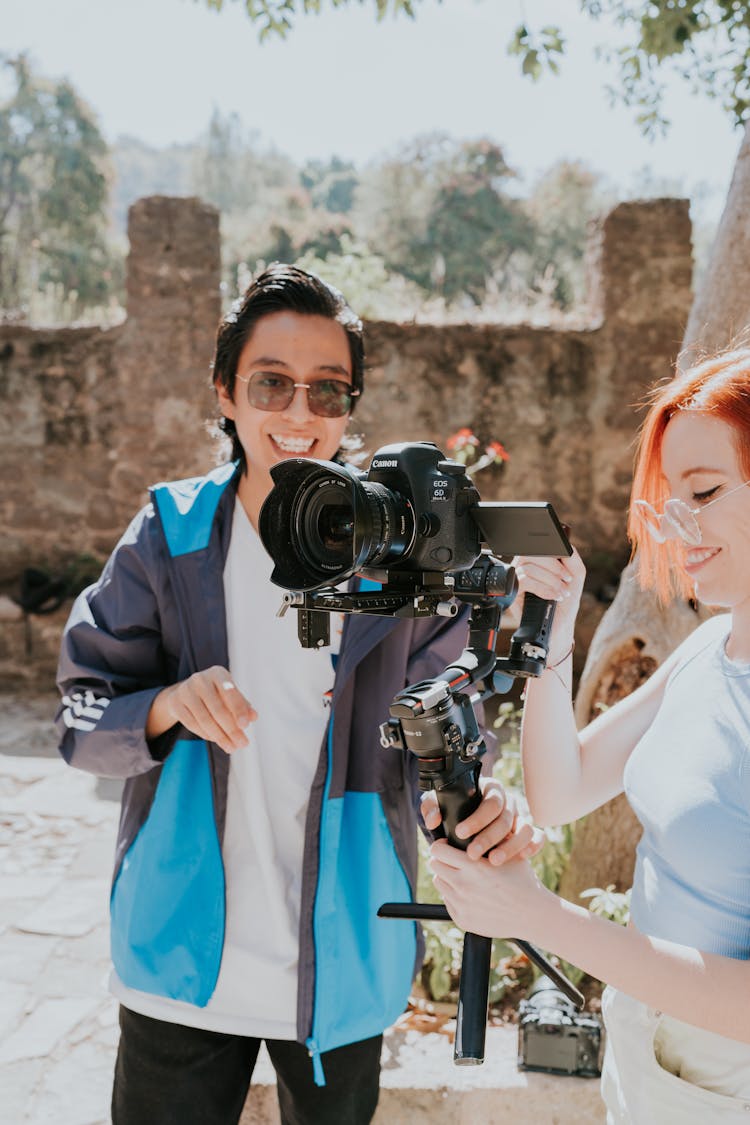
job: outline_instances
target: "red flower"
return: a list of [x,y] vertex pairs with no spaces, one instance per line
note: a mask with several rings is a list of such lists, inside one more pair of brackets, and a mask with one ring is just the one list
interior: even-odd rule
[[462,428],[448,438],[446,444],[448,449],[452,451],[462,450],[468,446],[479,446],[479,441],[469,428]]
[[496,462],[505,462],[509,460],[510,456],[508,452],[500,442],[496,441],[492,441],[486,448],[486,455],[494,458]]

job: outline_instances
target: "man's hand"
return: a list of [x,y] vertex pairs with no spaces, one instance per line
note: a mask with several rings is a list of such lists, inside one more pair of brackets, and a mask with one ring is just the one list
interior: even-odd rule
[[185,680],[166,688],[155,697],[146,722],[146,738],[154,738],[178,723],[205,740],[213,742],[228,753],[247,746],[247,738],[244,732],[249,723],[257,719],[257,712],[237,688],[228,670],[220,666],[195,673]]
[[[465,853],[473,861],[485,856],[493,866],[500,866],[513,858],[529,858],[540,851],[545,841],[544,833],[527,818],[519,816],[514,797],[506,792],[498,781],[493,778],[480,778],[482,801],[475,811],[456,826],[456,836],[462,839],[472,839]],[[435,792],[430,790],[421,797],[421,809],[425,826],[430,830],[434,830],[440,825],[442,820]]]

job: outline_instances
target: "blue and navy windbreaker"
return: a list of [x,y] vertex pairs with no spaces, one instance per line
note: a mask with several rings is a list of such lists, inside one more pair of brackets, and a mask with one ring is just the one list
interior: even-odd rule
[[[238,479],[238,467],[226,464],[204,477],[154,486],[151,503],[138,514],[113,552],[98,582],[76,599],[64,635],[57,680],[63,697],[57,719],[65,761],[95,774],[125,778],[111,901],[111,953],[118,976],[127,987],[205,1006],[215,987],[222,954],[225,918],[225,887],[221,848],[227,803],[228,754],[179,727],[148,743],[143,730],[153,698],[164,687],[228,659],[223,580]],[[466,644],[466,617],[414,621],[355,614],[346,618],[336,669],[331,714],[310,796],[303,867],[298,998],[298,1037],[313,1055],[381,1033],[404,1010],[417,962],[415,923],[376,918],[381,902],[413,898],[416,872],[416,768],[413,756],[380,748],[378,730],[394,695],[408,683],[435,676],[454,660]],[[263,903],[257,903],[259,925],[263,925]]]

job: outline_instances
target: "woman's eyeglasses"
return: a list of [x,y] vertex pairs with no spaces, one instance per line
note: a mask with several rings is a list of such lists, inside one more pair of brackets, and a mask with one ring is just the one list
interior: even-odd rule
[[691,509],[687,503],[676,498],[666,501],[663,512],[659,513],[646,500],[636,500],[635,504],[648,532],[657,543],[663,543],[670,539],[680,539],[689,546],[699,546],[702,541],[702,533],[696,517],[703,513],[706,509],[728,497],[750,483],[746,481],[713,500],[697,508]]
[[315,415],[327,418],[339,418],[351,412],[353,399],[361,393],[345,381],[325,378],[309,383],[298,383],[289,375],[265,372],[255,372],[250,376],[237,376],[247,387],[247,395],[250,405],[263,411],[278,412],[285,410],[291,403],[297,390],[302,388],[307,392],[309,409]]

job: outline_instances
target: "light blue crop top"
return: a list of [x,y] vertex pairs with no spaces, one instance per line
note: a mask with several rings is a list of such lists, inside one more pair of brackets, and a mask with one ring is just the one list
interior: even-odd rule
[[724,646],[731,622],[727,614],[705,621],[681,646],[679,663],[667,682],[663,702],[653,723],[629,757],[624,774],[625,792],[644,831],[638,847],[631,904],[632,921],[641,932],[709,952],[742,959],[750,959],[750,666],[729,661]]

